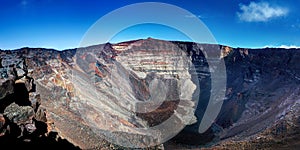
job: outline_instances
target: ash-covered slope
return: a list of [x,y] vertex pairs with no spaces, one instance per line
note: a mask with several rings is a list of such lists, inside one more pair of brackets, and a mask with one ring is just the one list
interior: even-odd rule
[[[149,39],[135,42],[136,45],[125,51],[115,50],[111,44],[98,45],[74,50],[57,51],[53,50],[24,48],[19,50],[11,51],[2,51],[2,61],[18,60],[23,59],[28,67],[28,76],[34,78],[37,92],[41,95],[41,104],[47,111],[47,121],[54,123],[54,129],[62,137],[83,149],[88,149],[98,147],[108,147],[113,143],[128,147],[153,147],[162,143],[169,139],[186,125],[196,122],[194,111],[196,106],[193,94],[197,86],[196,79],[194,84],[191,75],[187,66],[189,60],[184,57],[184,52],[180,50],[176,50],[175,46],[169,42]],[[183,85],[185,90],[180,89]],[[159,113],[160,117],[156,118]],[[168,122],[164,124],[160,123]]]
[[[147,39],[115,44],[105,44],[82,48],[60,51],[38,48],[24,48],[12,51],[1,51],[1,62],[7,62],[11,60],[24,60],[28,70],[26,75],[34,79],[36,90],[40,95],[41,103],[40,107],[46,110],[47,123],[52,125],[48,132],[55,131],[62,137],[82,149],[99,148],[118,148],[114,144],[118,142],[131,147],[155,146],[161,142],[169,141],[163,145],[166,149],[199,147],[230,148],[268,148],[272,145],[279,146],[286,146],[296,144],[299,137],[299,92],[300,67],[297,63],[300,57],[300,51],[296,49],[235,49],[225,46],[184,42],[170,42],[152,39]],[[224,61],[226,66],[226,75],[227,83],[221,111],[212,125],[205,133],[199,134],[198,129],[212,95],[211,73],[213,66],[209,66],[203,50],[208,51],[215,48],[220,49],[221,56],[217,61]],[[0,90],[0,101],[7,100],[7,96],[15,92],[8,85],[3,83]],[[177,134],[183,128],[184,128],[175,138],[168,140]],[[163,148],[162,144],[155,148]],[[2,76],[2,80],[8,78]]]
[[228,73],[227,94],[228,99],[223,106],[223,113],[220,113],[218,121],[216,123],[221,126],[226,128],[220,134],[220,138],[227,141],[232,140],[242,141],[241,144],[235,144],[245,146],[245,148],[258,149],[264,148],[267,149],[275,149],[286,148],[295,149],[299,145],[300,133],[299,127],[300,123],[300,111],[299,107],[300,97],[299,93],[300,73],[300,67],[299,63],[300,53],[300,49],[276,49],[267,48],[263,49],[234,49],[225,59]]

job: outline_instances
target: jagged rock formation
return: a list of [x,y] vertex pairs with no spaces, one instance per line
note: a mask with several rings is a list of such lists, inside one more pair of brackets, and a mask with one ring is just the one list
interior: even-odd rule
[[34,80],[31,76],[28,76],[28,72],[26,62],[24,58],[14,55],[2,55],[0,64],[0,75],[1,73],[0,82],[1,86],[0,95],[0,143],[2,147],[6,147],[14,148],[18,147],[23,146],[23,148],[30,148],[33,146],[49,146],[49,148],[54,148],[62,146],[62,147],[73,148],[75,149],[76,147],[57,136],[57,133],[51,130],[50,124],[48,124],[46,116],[46,108],[40,107],[41,103],[40,95],[36,91]]
[[[82,48],[60,51],[48,49],[40,49],[24,48],[13,51],[1,51],[0,72],[1,72],[0,93],[1,112],[0,117],[0,136],[8,134],[8,124],[13,124],[20,130],[15,137],[36,134],[38,129],[37,123],[45,123],[48,128],[45,133],[58,133],[59,137],[64,138],[82,149],[105,149],[121,148],[114,144],[121,141],[124,145],[142,147],[152,146],[157,149],[180,149],[196,147],[201,147],[225,149],[262,148],[283,147],[288,146],[295,147],[300,144],[296,141],[300,138],[299,131],[299,94],[300,66],[296,63],[300,56],[300,51],[296,49],[246,49],[215,45],[186,42],[170,42],[152,39],[126,42],[115,45],[109,43]],[[226,95],[224,95],[224,103],[218,117],[205,133],[199,134],[198,127],[208,104],[211,93],[211,69],[202,50],[209,50],[216,47],[220,49],[220,59],[225,61],[227,76]],[[181,129],[185,127],[177,136],[162,145],[154,147],[165,139],[166,133],[177,134],[176,129]],[[168,130],[163,131],[156,127],[172,117],[174,121]],[[24,101],[16,101],[12,95],[19,95]]]

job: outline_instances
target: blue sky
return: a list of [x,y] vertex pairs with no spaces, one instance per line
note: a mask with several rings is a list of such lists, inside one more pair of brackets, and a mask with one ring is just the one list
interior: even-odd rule
[[[83,1],[75,0],[71,1],[67,0],[0,0],[0,49],[14,49],[22,47],[42,47],[60,49],[64,49],[77,47],[86,31],[100,18],[110,12],[118,8],[135,3],[148,1],[133,0],[129,1],[119,0],[107,0]],[[218,43],[235,47],[247,47],[251,48],[268,46],[271,47],[295,47],[300,46],[300,0],[294,0],[216,0],[152,0],[153,1],[172,4],[187,10],[197,16],[208,28],[214,36]],[[133,38],[140,38],[151,37],[169,40],[189,40],[189,38],[175,29],[160,25],[152,25],[147,24],[128,28],[111,40],[115,42]],[[193,17],[191,16],[182,16],[185,17]]]

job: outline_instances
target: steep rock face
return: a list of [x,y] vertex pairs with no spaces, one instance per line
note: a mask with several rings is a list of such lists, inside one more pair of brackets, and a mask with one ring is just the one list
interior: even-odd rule
[[[254,149],[295,148],[299,143],[294,141],[299,140],[299,93],[299,64],[295,63],[300,56],[300,51],[297,49],[253,49],[231,48],[221,46],[221,51],[226,65],[227,77],[227,87],[223,105],[218,117],[208,131],[203,134],[197,134],[189,130],[185,130],[174,139],[176,142],[195,145],[201,147],[209,147],[216,144],[219,145],[211,149]],[[193,125],[185,129],[193,128]],[[188,146],[182,148],[192,148]],[[212,139],[207,141],[208,137]]]
[[[295,95],[299,90],[297,85],[299,81],[297,77],[299,73],[299,66],[294,63],[290,63],[290,61],[299,58],[299,50],[272,49],[274,50],[267,49],[259,50],[247,50],[247,56],[244,49],[236,49],[233,53],[227,56],[226,60],[227,64],[228,81],[227,85],[229,90],[227,96],[228,100],[224,106],[224,110],[229,110],[226,106],[233,105],[241,105],[241,107],[236,108],[236,112],[231,112],[233,117],[229,122],[236,122],[248,124],[248,130],[250,126],[250,120],[252,120],[254,124],[260,122],[260,126],[264,121],[271,122],[277,120],[275,116],[297,102],[298,97],[293,97],[291,101],[291,95]],[[275,117],[271,120],[266,120],[261,118],[266,118],[271,119],[271,116]],[[224,119],[227,117],[219,117]],[[250,135],[251,132],[247,131]],[[226,124],[221,126],[227,126]]]
[[[274,49],[250,49],[232,48],[223,46],[185,42],[170,42],[150,39],[122,43],[121,47],[117,45],[105,44],[76,49],[61,51],[25,48],[14,51],[1,51],[2,65],[18,64],[10,58],[19,58],[26,62],[26,70],[4,70],[12,73],[12,85],[17,79],[19,83],[35,82],[36,86],[24,85],[28,92],[34,89],[41,95],[29,94],[31,106],[35,111],[37,120],[46,120],[59,135],[83,149],[94,148],[118,148],[118,146],[110,143],[117,143],[121,141],[131,147],[134,143],[136,147],[154,146],[165,139],[166,133],[177,134],[174,130],[184,128],[177,136],[165,144],[165,149],[170,149],[174,143],[191,144],[197,147],[209,146],[218,144],[215,148],[264,148],[269,145],[256,146],[256,142],[269,142],[281,140],[280,136],[285,135],[284,139],[294,134],[293,139],[281,145],[293,143],[298,138],[299,112],[299,93],[298,83],[300,78],[298,60],[300,56],[299,50]],[[211,96],[212,84],[211,72],[214,66],[209,66],[203,50],[208,51],[213,48],[220,49],[220,60],[225,60],[227,85],[223,105],[218,117],[205,133],[199,134],[198,129]],[[10,90],[9,77],[2,81],[0,91],[5,97],[14,91]],[[170,125],[155,128],[170,118],[175,121]],[[47,109],[47,116],[43,116],[43,111]],[[5,85],[7,90],[1,90]],[[31,78],[23,78],[24,75]],[[170,129],[163,131],[159,129]],[[270,132],[275,134],[269,136]],[[182,148],[191,148],[186,146]]]
[[[80,108],[75,108],[76,111],[86,118],[83,118],[90,126],[94,132],[99,133],[104,136],[111,142],[131,147],[145,147],[154,146],[161,143],[172,134],[176,134],[176,130],[182,129],[184,125],[192,123],[193,116],[194,102],[192,98],[193,91],[196,87],[192,81],[189,73],[187,67],[183,67],[183,62],[188,60],[182,60],[182,64],[178,64],[174,69],[175,63],[180,62],[176,59],[183,55],[181,51],[177,51],[171,47],[165,46],[173,46],[169,42],[149,39],[135,42],[133,46],[127,50],[122,52],[117,51],[111,48],[109,44],[103,45],[103,50],[88,48],[78,50],[75,57],[76,65],[73,71],[73,86],[81,100],[85,99],[86,103],[79,101],[71,102],[71,105],[83,105],[84,108],[90,108],[88,111]],[[172,127],[169,122],[163,126],[169,126],[168,132],[160,130],[165,128],[153,127],[152,124],[158,124],[168,119],[171,115]],[[155,116],[150,117],[144,113],[151,112],[153,113],[158,112],[166,112],[166,115],[163,114],[159,121]],[[192,92],[184,93],[180,93],[180,88],[179,84],[183,84],[190,88]],[[89,88],[83,87],[83,85],[89,85]],[[166,55],[161,55],[161,51]],[[161,106],[163,102],[165,107]],[[92,91],[95,91],[96,95]]]
[[[249,138],[254,141],[264,143],[260,135],[261,133],[266,134],[275,127],[288,120],[292,119],[294,125],[292,129],[299,133],[299,122],[295,121],[299,119],[299,109],[296,108],[299,104],[299,79],[298,77],[300,72],[299,65],[295,62],[300,56],[299,50],[293,49],[257,49],[253,50],[239,49],[234,49],[234,52],[230,53],[225,60],[227,61],[228,83],[227,85],[230,90],[227,95],[228,99],[225,103],[223,108],[223,112],[216,123],[226,128],[219,138],[224,139],[228,139],[242,141]],[[283,136],[282,141],[288,140],[290,142],[275,144],[274,147],[283,147],[296,144],[287,139],[299,139],[299,134],[294,136]],[[268,135],[270,143],[256,148],[268,148],[273,144],[269,144],[279,140],[271,135]],[[279,135],[284,135],[289,134],[289,131],[284,131]],[[292,118],[289,114],[289,112],[295,115]],[[224,121],[225,117],[229,121]]]

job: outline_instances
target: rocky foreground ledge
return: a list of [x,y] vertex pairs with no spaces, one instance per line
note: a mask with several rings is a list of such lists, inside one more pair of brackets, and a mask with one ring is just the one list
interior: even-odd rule
[[36,90],[36,85],[33,78],[28,74],[28,67],[24,58],[16,57],[13,55],[2,55],[0,63],[0,124],[0,143],[1,147],[17,148],[21,147],[25,149],[41,146],[41,147],[58,148],[63,148],[80,149],[67,141],[68,140],[61,139],[55,130],[52,122],[47,121],[47,112],[45,108],[41,106],[41,96]]
[[[154,127],[164,122],[173,115],[177,123],[170,127],[186,126],[178,135],[166,142],[157,146],[147,147],[143,149],[195,149],[199,148],[218,149],[255,149],[294,148],[300,145],[299,141],[300,137],[300,96],[300,64],[299,66],[300,53],[299,49],[252,49],[232,48],[225,46],[193,43],[189,42],[170,42],[152,39],[146,39],[114,44],[107,43],[83,48],[58,51],[52,49],[34,48],[25,48],[9,51],[0,51],[0,145],[8,145],[12,147],[16,145],[23,145],[29,148],[37,146],[72,149],[127,149],[124,147],[116,145],[112,139],[124,139],[125,143],[134,144],[138,138],[144,140],[135,146],[155,145],[158,139],[164,135],[162,130],[146,131],[142,128]],[[226,77],[227,81],[222,109],[217,118],[205,133],[199,134],[198,127],[202,118],[211,95],[211,73],[205,55],[201,50],[209,50],[213,48],[219,48],[221,55],[218,60],[224,60],[226,67]],[[154,90],[162,85],[150,81],[156,78],[171,88],[165,91],[166,101],[155,110],[147,113],[141,112],[135,112],[144,101],[151,98],[151,85]],[[194,73],[179,65],[175,70],[170,63],[179,55],[185,55],[194,66]],[[188,96],[196,89],[200,91],[198,105],[195,105],[193,97]],[[174,45],[180,48],[185,53],[175,53],[169,50],[174,49]],[[183,95],[177,88],[184,83],[186,89]],[[151,55],[147,53],[146,49],[152,50]],[[178,78],[183,78],[185,82],[181,82]],[[153,70],[156,74],[152,74]],[[99,94],[95,96],[95,92]]]

